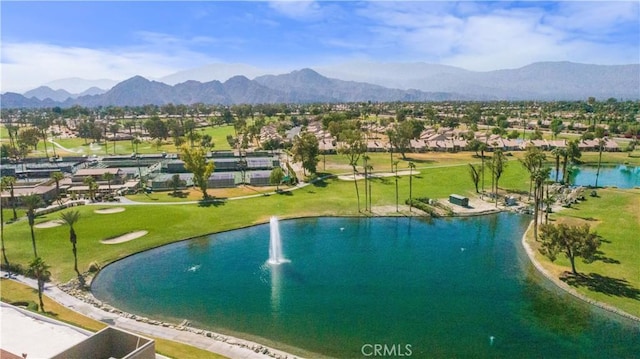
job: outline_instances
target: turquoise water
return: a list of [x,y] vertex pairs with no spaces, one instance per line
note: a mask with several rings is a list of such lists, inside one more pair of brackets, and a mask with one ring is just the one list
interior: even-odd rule
[[640,354],[640,332],[638,325],[601,311],[569,297],[538,277],[521,249],[520,240],[530,218],[504,213],[483,217],[427,221],[407,218],[380,218],[370,219],[324,218],[280,221],[284,255],[290,262],[274,267],[267,265],[270,226],[262,225],[169,245],[124,259],[104,268],[93,283],[92,290],[97,297],[127,311],[155,318],[179,322],[187,318],[194,326],[246,337],[312,357],[365,358],[376,343],[394,349],[396,355],[424,358],[632,358]]
[[[598,180],[598,186],[602,187],[606,186],[608,187],[629,188],[640,187],[640,167],[621,165],[616,166],[601,166],[600,173]],[[597,167],[591,166],[580,166],[572,169],[569,175],[572,185],[585,186],[594,186],[597,172]],[[555,168],[551,174],[551,178],[555,178]],[[562,173],[560,173],[560,178],[562,177]]]

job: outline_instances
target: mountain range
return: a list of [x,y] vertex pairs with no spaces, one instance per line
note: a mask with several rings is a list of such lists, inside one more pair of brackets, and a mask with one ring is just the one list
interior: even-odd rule
[[49,87],[40,87],[22,94],[6,93],[0,96],[4,108],[67,106],[136,106],[148,104],[190,104],[199,102],[211,104],[345,102],[373,101],[378,102],[403,101],[492,100],[583,100],[591,96],[600,99],[640,99],[640,64],[624,65],[595,65],[564,62],[541,62],[516,69],[476,72],[450,66],[421,63],[355,63],[299,70],[277,75],[260,75],[251,80],[246,75],[228,76],[235,71],[256,75],[264,71],[247,65],[208,66],[179,72],[156,81],[137,76],[116,84],[107,91],[92,87],[78,94],[73,94],[63,89],[54,90]]

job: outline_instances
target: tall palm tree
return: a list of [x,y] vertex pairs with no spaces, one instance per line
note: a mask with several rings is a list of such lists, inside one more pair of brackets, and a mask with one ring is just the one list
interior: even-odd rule
[[76,233],[74,229],[74,224],[76,224],[80,216],[80,212],[76,210],[62,213],[60,217],[69,227],[69,238],[72,245],[72,250],[74,257],[74,269],[78,276],[81,284],[82,282],[82,277],[78,269],[77,250],[76,243],[77,245],[77,237]]
[[[369,207],[369,212],[373,211],[372,210],[372,181],[370,180],[368,180],[368,193],[369,199],[368,197]],[[369,174],[373,172],[373,167],[370,163],[369,165],[368,163],[367,168]]]
[[556,148],[552,149],[551,153],[555,158],[555,182],[558,182],[559,180],[560,161],[560,157],[563,156],[563,148],[558,147],[554,147]]
[[34,230],[35,214],[35,210],[40,207],[43,203],[41,198],[36,194],[30,194],[22,197],[22,199],[24,204],[27,208],[27,212],[28,222],[29,223],[31,236],[34,255],[35,258],[38,258]]
[[408,166],[410,170],[409,183],[410,181],[410,189],[409,208],[410,213],[412,210],[412,175],[413,169],[415,169],[415,163],[409,161]]
[[2,254],[3,261],[5,265],[9,266],[9,262],[8,259],[6,255],[6,250],[4,240],[4,210],[3,212],[1,208],[0,210],[0,243]]
[[478,148],[481,154],[481,197],[482,199],[484,194],[485,178],[484,176],[485,172],[485,158],[484,153],[487,149],[487,144],[485,143],[481,143]]
[[495,201],[496,208],[498,204],[498,192],[499,180],[504,171],[504,170],[507,165],[507,158],[501,149],[496,149],[492,158],[492,163],[493,163],[492,167],[495,177],[495,197],[496,203]]
[[528,198],[530,199],[532,194],[533,188],[534,178],[536,173],[542,166],[546,158],[545,154],[538,148],[531,145],[527,146],[525,155],[520,161],[522,165],[526,168],[529,173],[530,177],[530,186]]
[[63,178],[64,180],[64,175],[63,173],[59,171],[54,171],[56,172],[52,172],[50,177],[55,181],[56,187],[56,197],[58,198],[60,196],[59,183]]
[[599,158],[598,163],[597,171],[595,181],[595,185],[594,187],[598,188],[598,182],[600,171],[602,158],[602,154],[604,147],[606,143],[606,139],[602,138],[601,137],[598,141]]
[[93,202],[95,196],[95,192],[98,188],[98,186],[95,180],[92,176],[87,176],[83,178],[83,183],[88,186],[89,196],[90,194],[90,198]]
[[368,206],[368,197],[369,199],[368,192],[368,186],[367,186],[369,178],[368,166],[368,162],[371,158],[367,155],[365,153],[362,157],[363,161],[364,173],[364,178],[365,198],[365,211],[367,210]]
[[551,168],[547,167],[542,168],[537,168],[532,175],[535,184],[534,193],[534,239],[537,240],[538,239],[538,235],[539,213],[543,199],[543,185],[545,181],[550,175]]
[[27,271],[27,275],[34,276],[37,280],[37,285],[39,301],[39,308],[41,312],[44,312],[44,306],[42,294],[44,290],[44,285],[46,281],[47,281],[51,274],[49,270],[50,267],[47,265],[41,257],[36,257],[29,265],[29,267]]
[[562,179],[562,184],[566,184],[568,183],[567,174],[568,176],[567,170],[568,166],[568,158],[569,152],[567,148],[562,148],[562,152],[563,162],[562,173],[563,175]]
[[108,187],[109,192],[111,192],[111,182],[115,177],[115,175],[113,173],[109,172],[105,172],[102,176],[103,179],[107,181]]
[[14,191],[14,186],[16,182],[16,178],[12,176],[3,176],[1,180],[1,185],[3,190],[9,189],[11,206],[13,211],[13,221],[17,220],[16,204],[15,200]]

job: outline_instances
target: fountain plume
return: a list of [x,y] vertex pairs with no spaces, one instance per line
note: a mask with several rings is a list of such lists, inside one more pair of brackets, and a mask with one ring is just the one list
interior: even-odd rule
[[274,265],[278,265],[288,261],[283,257],[282,250],[282,246],[279,229],[279,224],[278,219],[275,215],[270,218],[270,235],[269,258],[268,263]]

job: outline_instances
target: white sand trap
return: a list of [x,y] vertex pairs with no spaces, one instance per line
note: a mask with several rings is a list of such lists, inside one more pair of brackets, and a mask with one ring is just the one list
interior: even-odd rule
[[125,211],[125,208],[123,207],[115,207],[113,208],[103,208],[95,210],[94,211],[95,213],[100,214],[108,214],[117,213]]
[[149,232],[145,230],[140,230],[142,231],[137,231],[128,233],[120,236],[108,239],[102,240],[101,239],[101,243],[106,244],[115,244],[127,242],[136,239],[145,235]]
[[34,225],[35,228],[51,228],[59,226],[65,223],[61,220],[52,220],[50,221],[49,221],[37,224]]

